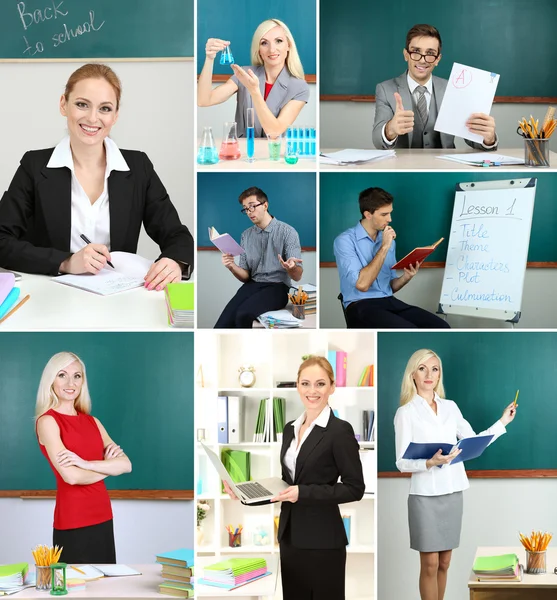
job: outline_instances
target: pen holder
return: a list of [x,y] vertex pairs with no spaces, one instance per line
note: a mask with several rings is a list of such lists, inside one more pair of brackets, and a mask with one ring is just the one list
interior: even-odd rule
[[229,533],[229,547],[234,548],[241,547],[241,532],[235,534],[233,533]]
[[298,319],[303,320],[305,319],[305,305],[303,304],[292,304],[292,313],[294,317]]
[[50,566],[41,566],[35,565],[36,577],[36,591],[50,591],[51,587],[51,571]]
[[549,154],[550,150],[549,145],[550,139],[530,139],[524,138],[525,150],[525,156],[524,154],[525,165],[531,167],[549,167]]
[[546,573],[546,551],[530,551],[526,550],[526,573],[531,574],[542,574]]

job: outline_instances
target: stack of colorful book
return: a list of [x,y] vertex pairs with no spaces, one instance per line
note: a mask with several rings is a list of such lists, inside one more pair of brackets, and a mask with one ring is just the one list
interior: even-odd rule
[[0,566],[0,595],[11,594],[18,592],[31,585],[32,584],[31,577],[29,573],[29,567],[28,563],[19,563],[15,564],[4,565]]
[[164,580],[159,586],[159,593],[181,598],[190,598],[194,597],[194,550],[184,548],[161,554],[156,556],[156,562],[162,565],[162,576]]
[[261,400],[253,440],[255,442],[269,442],[282,441],[282,435],[285,423],[285,399],[276,397],[271,399],[267,398]]
[[506,555],[486,556],[476,557],[473,567],[473,571],[479,581],[522,581],[522,571],[517,554],[504,554]]
[[180,328],[190,328],[194,326],[194,283],[169,283],[165,289],[165,297],[169,326]]
[[374,364],[365,367],[360,378],[358,382],[358,387],[370,387],[374,385]]
[[203,578],[198,581],[202,584],[214,586],[230,590],[271,574],[267,570],[265,558],[234,558],[223,561],[204,567],[203,574]]

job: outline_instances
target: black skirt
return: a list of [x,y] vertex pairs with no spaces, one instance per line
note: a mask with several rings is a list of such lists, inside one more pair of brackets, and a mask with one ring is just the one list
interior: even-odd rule
[[69,564],[116,564],[116,558],[113,525],[113,519],[96,525],[66,530],[53,529],[53,544],[63,548],[60,561]]
[[346,547],[331,549],[302,549],[292,546],[290,540],[290,522],[280,542],[280,555],[282,590],[283,597],[287,600],[345,600]]

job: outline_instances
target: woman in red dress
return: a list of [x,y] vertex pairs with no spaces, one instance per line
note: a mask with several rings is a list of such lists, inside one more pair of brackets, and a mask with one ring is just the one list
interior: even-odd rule
[[36,431],[41,451],[47,459],[56,477],[57,489],[54,521],[53,544],[64,547],[60,561],[80,564],[87,563],[108,564],[116,562],[111,503],[104,481],[107,476],[114,476],[131,472],[131,462],[118,445],[114,443],[99,420],[90,415],[91,401],[87,384],[85,365],[74,353],[62,352],[53,356],[44,368],[37,395],[36,410]]

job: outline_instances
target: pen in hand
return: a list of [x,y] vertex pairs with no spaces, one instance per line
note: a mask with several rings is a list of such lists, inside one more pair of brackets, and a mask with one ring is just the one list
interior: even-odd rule
[[[81,234],[80,237],[86,244],[92,244],[92,242],[83,234]],[[114,265],[109,261],[107,261],[107,264],[114,269],[115,269]]]

